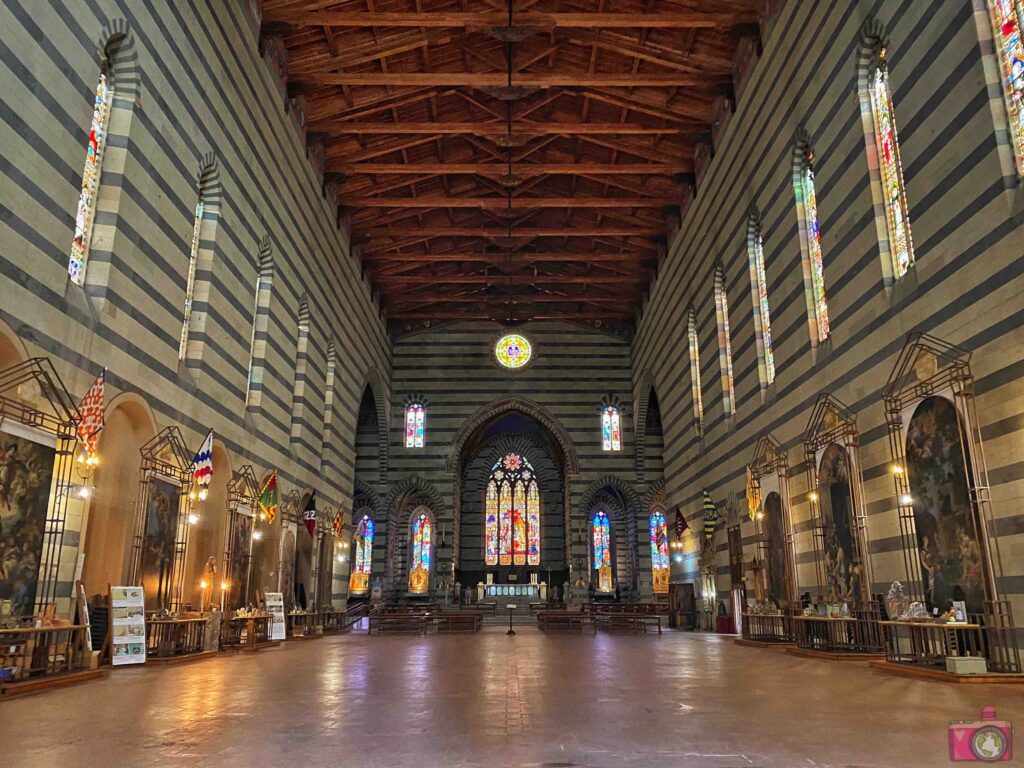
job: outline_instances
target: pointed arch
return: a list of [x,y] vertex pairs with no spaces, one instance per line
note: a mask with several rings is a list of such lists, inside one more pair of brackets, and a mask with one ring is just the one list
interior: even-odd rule
[[452,439],[446,463],[446,472],[458,472],[461,468],[461,454],[467,440],[486,422],[501,414],[513,411],[518,411],[536,420],[549,430],[562,449],[565,460],[565,470],[568,475],[578,473],[578,460],[574,444],[567,430],[555,416],[534,401],[515,395],[510,395],[493,400],[480,408],[464,421]]
[[292,392],[292,409],[290,431],[290,440],[293,446],[304,442],[305,418],[307,407],[307,400],[306,395],[309,364],[309,351],[311,327],[309,303],[307,294],[302,294],[298,306],[296,320],[296,347],[295,370]]
[[189,247],[189,257],[186,280],[182,326],[179,345],[179,358],[196,378],[200,374],[207,336],[206,331],[209,314],[209,303],[215,253],[214,249],[219,219],[221,190],[217,157],[212,152],[202,156],[197,175],[197,198]]
[[362,394],[369,387],[373,397],[376,414],[378,445],[378,478],[379,486],[383,488],[386,483],[387,474],[389,465],[389,434],[390,414],[389,401],[383,377],[377,369],[373,368],[366,371],[358,391]]
[[823,256],[821,243],[815,179],[815,155],[807,132],[802,126],[797,130],[794,140],[792,166],[792,180],[795,198],[799,234],[809,332],[812,350],[829,337],[830,325],[828,306],[826,295]]
[[275,272],[272,247],[269,235],[265,235],[258,244],[250,353],[246,389],[246,408],[251,411],[257,410],[261,407],[263,390],[268,340],[270,309]]

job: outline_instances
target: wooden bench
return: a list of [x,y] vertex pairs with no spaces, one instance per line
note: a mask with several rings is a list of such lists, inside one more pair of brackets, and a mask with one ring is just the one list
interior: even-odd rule
[[658,634],[662,634],[661,615],[650,615],[639,613],[614,613],[602,612],[595,614],[594,619],[595,628],[610,632],[645,633],[652,627],[656,628]]
[[439,633],[460,632],[479,632],[482,626],[482,615],[478,612],[445,612],[434,615],[432,619]]
[[555,603],[535,602],[529,604],[529,607],[531,614],[536,615],[541,612],[552,611],[564,611],[568,609],[565,603]]
[[461,606],[461,610],[466,611],[475,611],[483,614],[496,615],[497,603],[479,602],[477,603],[469,603]]
[[580,612],[558,611],[543,611],[536,614],[539,629],[544,632],[577,632],[582,633],[588,625],[593,626],[590,617]]
[[385,613],[370,616],[368,634],[373,634],[375,630],[378,634],[393,633],[412,633],[425,634],[427,630],[429,615],[425,613],[412,614],[404,613]]

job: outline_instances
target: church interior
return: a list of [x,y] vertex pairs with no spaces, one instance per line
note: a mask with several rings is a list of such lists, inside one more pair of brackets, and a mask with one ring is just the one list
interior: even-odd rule
[[4,765],[429,766],[921,766],[1013,759],[1012,723],[1024,714],[1024,450],[1024,8],[1010,0],[7,0],[0,5],[3,164],[0,176],[0,737]]

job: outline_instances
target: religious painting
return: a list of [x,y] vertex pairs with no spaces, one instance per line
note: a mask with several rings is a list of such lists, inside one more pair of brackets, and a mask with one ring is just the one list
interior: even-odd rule
[[593,516],[592,524],[593,566],[597,573],[597,591],[607,593],[613,591],[613,577],[610,523],[605,511],[599,511]]
[[369,516],[364,514],[357,525],[353,538],[352,550],[354,554],[350,579],[349,592],[354,595],[365,595],[368,591],[372,565],[373,544],[375,533],[375,526],[373,521]]
[[413,520],[411,528],[411,558],[408,582],[408,589],[410,593],[422,594],[427,592],[429,588],[429,576],[432,558],[432,522],[425,513],[421,513]]
[[147,609],[154,610],[170,607],[173,590],[173,577],[180,498],[180,487],[163,479],[153,478],[150,482],[150,488],[142,539],[141,566],[141,578],[146,598]]
[[283,594],[286,606],[290,610],[295,604],[295,573],[296,551],[296,538],[295,531],[292,526],[288,526],[283,533],[279,559],[280,567],[280,590]]
[[781,496],[776,491],[768,494],[764,501],[765,525],[768,546],[767,561],[768,599],[779,608],[788,608],[786,539]]
[[248,580],[250,559],[250,547],[253,525],[252,517],[236,512],[231,515],[231,529],[229,535],[230,558],[227,575],[228,585],[228,607],[233,608],[241,607],[245,603],[245,599]]
[[659,510],[652,513],[649,521],[652,564],[652,586],[654,594],[667,594],[669,590],[670,572],[667,526],[664,513]]
[[906,457],[925,598],[929,609],[947,610],[953,600],[965,600],[969,612],[982,612],[985,598],[983,567],[974,515],[969,499],[968,474],[971,470],[964,452],[959,416],[953,403],[942,397],[933,396],[923,400],[908,423],[906,437]]
[[50,494],[55,454],[54,448],[0,431],[0,559],[0,600],[11,600],[13,616],[27,616],[32,614],[36,597],[45,525]]
[[863,600],[864,574],[855,541],[855,522],[849,457],[845,447],[831,443],[823,451],[819,464],[817,489],[823,530],[824,547],[823,558],[825,581],[825,596],[830,605],[846,602],[851,609],[860,608]]

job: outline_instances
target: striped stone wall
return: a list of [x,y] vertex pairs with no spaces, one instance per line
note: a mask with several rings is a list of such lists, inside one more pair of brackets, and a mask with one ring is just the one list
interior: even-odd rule
[[[449,574],[454,546],[455,477],[446,467],[453,440],[467,421],[491,411],[488,405],[501,398],[515,397],[546,410],[568,434],[578,458],[578,471],[567,478],[570,534],[584,525],[579,506],[588,488],[612,477],[641,493],[635,484],[633,414],[630,394],[631,354],[630,344],[607,334],[558,323],[529,323],[520,329],[532,344],[534,360],[523,370],[509,371],[498,367],[492,350],[502,331],[496,324],[467,322],[413,335],[394,342],[389,483],[394,498],[396,487],[412,482],[434,489],[439,497],[438,522],[446,532],[445,544],[438,552],[437,573]],[[405,449],[403,438],[403,408],[411,393],[419,393],[428,401],[425,449]],[[623,448],[619,452],[602,451],[599,410],[603,396],[616,395],[622,402]],[[405,575],[406,549],[399,545],[393,563],[398,584]],[[573,542],[569,559],[584,562],[588,554],[585,537]],[[462,535],[462,546],[484,546],[476,526]],[[639,567],[650,590],[650,551],[646,551],[647,567]],[[474,519],[479,510],[462,510],[462,520]],[[543,524],[546,545],[556,543]],[[548,565],[543,548],[541,571]],[[482,492],[477,503],[483,505]]]
[[[1019,511],[1024,477],[1024,408],[1022,215],[1024,188],[1006,181],[999,127],[994,122],[982,45],[970,3],[910,0],[817,3],[785,1],[767,34],[763,54],[643,309],[634,351],[635,397],[641,398],[650,381],[657,392],[665,433],[664,468],[670,502],[682,504],[692,528],[699,514],[701,489],[706,486],[718,502],[744,490],[744,471],[760,435],[770,433],[786,448],[799,590],[816,591],[802,437],[818,393],[829,392],[856,412],[875,591],[883,591],[893,579],[905,579],[889,447],[881,393],[910,332],[924,332],[969,350],[1004,571],[998,587],[1013,600],[1018,623],[1024,619],[1024,518]],[[872,16],[883,25],[916,257],[911,273],[890,290],[884,288],[858,89],[862,24]],[[803,125],[814,153],[826,286],[832,325],[832,339],[811,356],[792,172],[795,135]],[[747,212],[752,203],[761,211],[777,378],[761,399],[747,253]],[[716,261],[723,265],[730,312],[737,406],[735,420],[727,421],[723,412],[713,287]],[[705,420],[703,442],[695,433],[684,314],[692,302],[697,312]],[[729,587],[725,534],[718,534],[719,591]],[[753,525],[744,518],[745,559],[754,556]]]
[[[282,491],[316,489],[322,505],[350,507],[355,472],[354,433],[360,396],[371,375],[386,389],[390,373],[390,348],[386,331],[336,214],[309,162],[303,140],[273,73],[258,51],[258,24],[247,1],[84,0],[76,2],[13,0],[0,7],[0,74],[5,96],[0,107],[0,138],[5,148],[1,169],[0,319],[14,329],[33,355],[50,355],[73,396],[80,397],[102,366],[108,367],[108,401],[121,391],[139,392],[161,426],[177,424],[192,447],[212,425],[236,468],[250,462],[260,477],[270,467],[280,467]],[[94,91],[104,49],[110,56],[114,98],[91,256],[84,289],[68,282],[67,267]],[[199,181],[209,196],[202,226],[192,337],[185,362],[177,355]],[[268,302],[258,330],[259,375],[247,385],[257,275]],[[331,397],[325,396],[329,348],[334,361]],[[325,400],[330,401],[330,431],[324,440]]]

